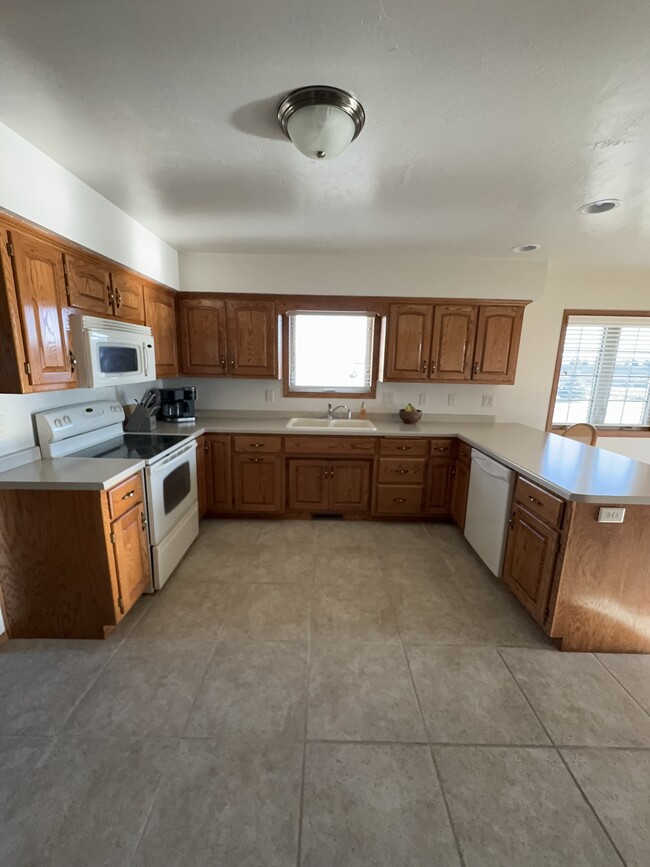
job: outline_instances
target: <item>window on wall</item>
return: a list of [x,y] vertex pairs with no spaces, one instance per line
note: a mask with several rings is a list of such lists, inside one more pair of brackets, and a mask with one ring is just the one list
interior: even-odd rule
[[618,430],[647,428],[650,424],[650,316],[611,314],[567,313],[560,344],[556,374],[557,383],[551,398],[550,422],[552,428],[560,428],[579,422],[589,422],[600,428]]
[[378,357],[378,347],[375,334],[377,317],[372,313],[308,311],[288,313],[286,318],[287,360],[285,395],[302,395],[375,397]]

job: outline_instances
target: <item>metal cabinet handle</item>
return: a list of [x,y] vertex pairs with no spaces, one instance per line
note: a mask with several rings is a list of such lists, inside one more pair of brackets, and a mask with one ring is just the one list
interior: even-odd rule
[[404,475],[408,473],[408,470],[404,469],[400,469],[399,471],[398,469],[399,474]]
[[393,502],[398,503],[402,503],[406,502],[406,498],[402,497],[396,497],[398,498],[393,498]]
[[133,498],[135,495],[135,490],[131,490],[131,491],[122,496],[122,498],[121,498],[123,501],[129,499]]
[[73,352],[69,350],[69,359],[71,368],[71,372],[74,373],[76,369],[77,364],[77,360]]
[[147,518],[145,516],[144,512],[141,512],[141,527],[143,532],[146,531],[148,524]]
[[226,367],[226,360],[225,356],[221,356],[220,359],[220,365],[224,370]]
[[112,306],[114,302],[114,294],[112,290],[111,290],[109,286],[107,286],[108,298],[109,304]]
[[510,517],[509,522],[510,528],[511,530],[514,529],[514,524],[515,512],[513,512]]
[[478,374],[479,372],[479,363],[477,360],[474,364],[473,372],[474,374]]
[[118,289],[117,291],[116,289],[115,296],[117,309],[121,306],[122,302],[122,298],[121,294]]
[[329,469],[325,468],[324,473],[324,478],[327,479],[328,477],[328,470]]
[[251,462],[258,463],[263,462],[263,459],[258,457],[253,457],[249,459]]
[[258,448],[263,447],[264,444],[262,443],[251,443],[249,444],[251,447]]
[[234,357],[231,357],[230,362],[231,369],[235,367],[235,361]]
[[410,450],[410,447],[406,446],[396,446],[397,450],[405,451]]
[[530,502],[541,507],[543,507],[544,503],[530,495],[528,495],[528,498]]
[[427,369],[427,362],[428,361],[424,360],[422,366],[422,372],[425,373],[426,373]]
[[430,369],[430,373],[435,373],[436,371],[436,364],[438,363],[434,360],[431,361]]

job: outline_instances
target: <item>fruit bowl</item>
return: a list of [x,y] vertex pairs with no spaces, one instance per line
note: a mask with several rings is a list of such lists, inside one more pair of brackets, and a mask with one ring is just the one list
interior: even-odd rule
[[422,410],[415,409],[411,411],[407,411],[406,409],[400,409],[399,412],[400,419],[406,424],[414,424],[420,421],[422,414]]

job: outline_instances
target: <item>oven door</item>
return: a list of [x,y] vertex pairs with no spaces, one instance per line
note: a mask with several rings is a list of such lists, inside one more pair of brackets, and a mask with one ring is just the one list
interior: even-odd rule
[[156,375],[153,336],[133,330],[108,329],[92,329],[84,331],[84,369],[80,371],[83,386],[94,387],[130,384],[154,380]]
[[152,545],[159,545],[168,534],[198,501],[197,486],[196,441],[193,440],[163,459],[146,468],[150,540]]

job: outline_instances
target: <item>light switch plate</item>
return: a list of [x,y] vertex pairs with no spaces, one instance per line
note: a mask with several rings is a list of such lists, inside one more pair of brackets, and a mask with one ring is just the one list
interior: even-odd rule
[[394,405],[394,392],[390,391],[385,391],[382,395],[382,405]]
[[494,407],[494,395],[490,394],[486,394],[488,395],[483,395],[482,402],[482,407]]
[[603,507],[599,509],[598,522],[605,523],[623,523],[625,514],[625,508],[611,508]]
[[449,393],[448,396],[448,405],[451,406],[455,406],[456,404],[456,394],[454,393]]
[[427,403],[427,394],[425,393],[420,393],[419,396],[419,405],[424,407]]

